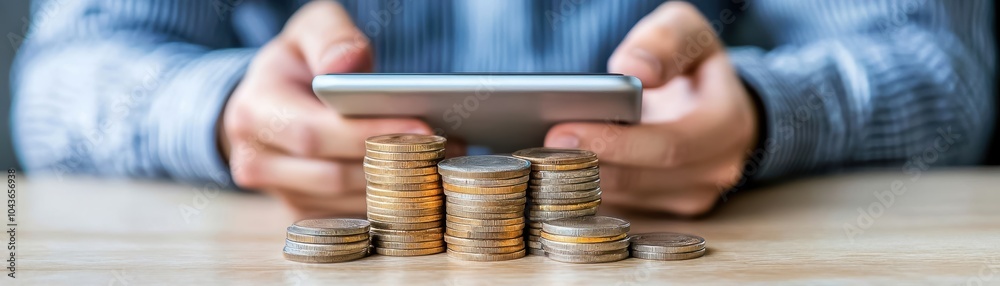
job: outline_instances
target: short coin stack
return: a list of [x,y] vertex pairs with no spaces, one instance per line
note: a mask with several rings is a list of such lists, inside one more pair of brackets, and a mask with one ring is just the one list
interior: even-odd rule
[[660,260],[680,260],[696,258],[703,256],[706,252],[706,240],[701,237],[692,235],[677,233],[661,232],[663,233],[646,233],[633,235],[631,239],[632,257],[643,259]]
[[513,156],[527,160],[532,163],[531,179],[529,185],[529,197],[527,214],[529,221],[527,233],[528,241],[528,246],[532,254],[544,255],[539,239],[542,222],[562,218],[588,216],[596,214],[598,207],[601,202],[601,195],[597,154],[590,151],[574,149],[540,148],[530,148],[516,151]]
[[528,161],[507,156],[488,155],[459,157],[443,160],[437,165],[444,182],[443,187],[447,198],[446,209],[447,214],[445,239],[450,257],[473,261],[497,261],[517,259],[525,256],[525,244],[523,239],[525,198],[530,165]]
[[441,253],[444,249],[442,221],[444,217],[442,189],[436,165],[444,156],[445,138],[439,136],[410,134],[390,134],[368,138],[365,143],[366,153],[364,160],[364,169],[367,182],[367,208],[368,218],[371,223],[372,242],[378,254],[394,256],[414,256]]
[[297,222],[287,228],[285,247],[283,251],[285,259],[292,261],[310,263],[321,263],[344,262],[359,259],[368,255],[370,247],[369,230],[369,222],[361,219],[311,219]]
[[543,222],[540,240],[546,256],[553,260],[571,263],[598,263],[618,261],[629,257],[629,246],[630,242],[627,233],[630,229],[630,223],[620,219],[602,216],[588,216],[584,217],[568,218]]

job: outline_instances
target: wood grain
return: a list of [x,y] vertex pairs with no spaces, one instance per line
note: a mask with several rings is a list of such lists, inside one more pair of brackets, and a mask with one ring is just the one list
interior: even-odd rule
[[[263,196],[226,191],[217,192],[167,183],[35,178],[19,186],[18,284],[31,285],[73,284],[132,285],[159,284],[299,284],[518,285],[580,284],[612,285],[716,283],[818,284],[1000,284],[1000,169],[968,169],[926,173],[915,179],[896,172],[846,175],[802,180],[768,188],[734,194],[712,214],[696,221],[634,214],[605,208],[601,212],[626,218],[632,221],[633,232],[676,231],[701,235],[708,240],[709,253],[700,259],[666,262],[631,259],[616,263],[583,265],[565,264],[535,256],[513,261],[490,263],[457,261],[442,255],[410,258],[375,256],[349,263],[313,265],[284,261],[281,255],[285,228],[293,218],[278,202]],[[883,204],[883,211],[868,225],[859,225],[859,208],[863,212],[874,204]],[[894,181],[907,188],[887,204],[874,195],[891,191]],[[852,225],[863,231],[851,236],[844,225]],[[194,214],[186,218],[181,210]]]

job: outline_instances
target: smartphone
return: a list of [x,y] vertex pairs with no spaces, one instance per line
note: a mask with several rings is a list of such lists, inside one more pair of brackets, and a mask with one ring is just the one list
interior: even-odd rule
[[543,146],[546,131],[555,124],[565,122],[594,122],[612,125],[637,123],[641,115],[642,89],[640,81],[635,77],[617,74],[483,73],[458,73],[454,74],[328,74],[315,77],[312,84],[314,92],[325,105],[348,117],[412,117],[424,120],[441,136],[489,150],[485,153],[508,153],[524,148]]

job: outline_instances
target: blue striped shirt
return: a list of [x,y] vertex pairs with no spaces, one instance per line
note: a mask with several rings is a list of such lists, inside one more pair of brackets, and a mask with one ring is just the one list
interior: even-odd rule
[[[994,2],[982,0],[857,0],[831,1],[772,0],[695,1],[730,47],[728,53],[745,83],[756,94],[763,109],[763,140],[748,169],[759,180],[870,165],[896,166],[973,164],[982,160],[994,120],[995,41],[992,32]],[[274,37],[303,1],[251,0],[187,0],[165,1],[111,0],[51,0],[34,2],[31,30],[14,65],[14,142],[27,170],[35,172],[78,173],[115,177],[169,178],[179,180],[230,183],[228,172],[217,151],[215,128],[219,113],[258,48]],[[358,27],[372,39],[378,72],[605,72],[608,57],[633,25],[663,1],[533,0],[399,0],[399,9],[387,1],[342,1]]]

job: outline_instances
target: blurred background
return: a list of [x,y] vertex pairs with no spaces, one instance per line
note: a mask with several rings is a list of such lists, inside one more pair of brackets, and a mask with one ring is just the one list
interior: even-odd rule
[[12,167],[20,169],[13,150],[10,120],[11,93],[10,84],[10,67],[15,54],[24,36],[26,21],[30,21],[29,12],[30,0],[5,0],[0,3],[0,32],[3,36],[3,42],[0,46],[0,108],[2,112],[0,118],[0,168],[6,169]]

